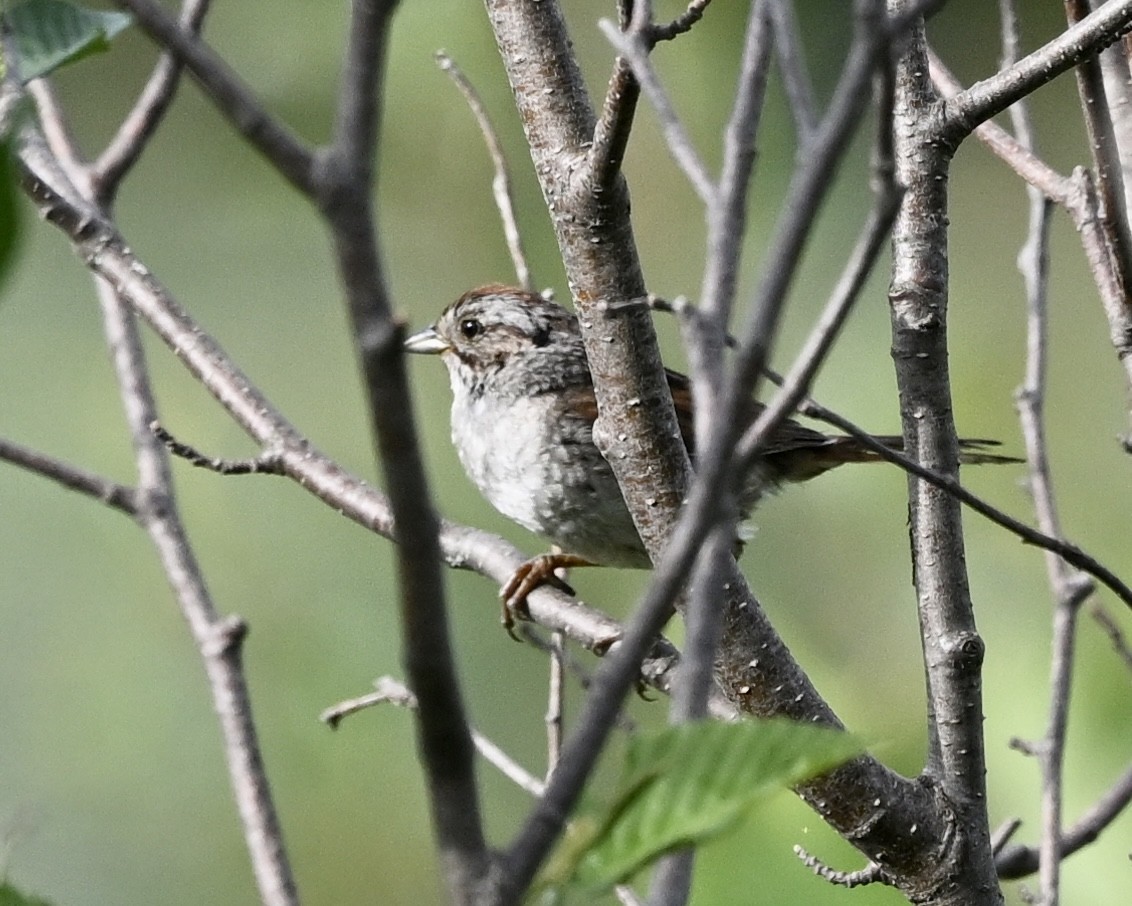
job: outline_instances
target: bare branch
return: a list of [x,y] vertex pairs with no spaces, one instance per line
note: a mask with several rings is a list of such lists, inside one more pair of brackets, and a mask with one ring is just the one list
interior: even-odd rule
[[[1059,897],[1063,798],[1062,785],[1075,636],[1080,606],[1093,590],[1093,582],[1070,568],[1062,559],[1046,552],[1047,575],[1055,597],[1048,725],[1038,754],[1042,776],[1040,881],[1042,901],[1049,906],[1056,906]],[[1030,209],[1028,237],[1017,259],[1025,283],[1027,302],[1027,354],[1024,383],[1015,395],[1030,467],[1029,484],[1039,527],[1045,534],[1059,538],[1061,533],[1047,453],[1044,413],[1047,368],[1049,236],[1051,202],[1032,186],[1027,188]],[[1005,65],[1011,65],[1016,58],[1018,43],[1017,15],[1012,0],[1000,0]],[[1032,154],[1036,145],[1026,104],[1022,101],[1012,106],[1010,112],[1018,142]],[[1079,84],[1085,93],[1100,77],[1096,60],[1088,60],[1078,68]]]
[[1132,670],[1132,646],[1129,646],[1124,634],[1114,619],[1102,605],[1095,602],[1090,606],[1090,614],[1109,638],[1115,651],[1128,668]]
[[[1060,176],[995,124],[985,121],[975,129],[976,136],[1030,184],[1038,188],[1049,198],[1065,207],[1070,215],[1078,232],[1109,323],[1110,337],[1126,376],[1127,383],[1132,389],[1132,306],[1128,305],[1124,287],[1117,278],[1099,211],[1099,204],[1093,184],[1088,172],[1078,168],[1070,179]],[[938,61],[932,60],[933,79],[946,94],[959,91],[958,84]],[[1132,449],[1132,433],[1124,441],[1125,449]]]
[[799,145],[804,148],[809,142],[817,126],[818,118],[812,83],[806,63],[792,0],[771,0],[766,5],[774,30],[774,46],[786,93],[789,99],[789,107],[794,120]]
[[195,466],[223,475],[271,474],[278,475],[286,475],[281,459],[273,453],[264,453],[256,457],[244,459],[226,459],[206,456],[193,447],[178,440],[156,421],[150,423],[150,428],[155,437],[163,443],[171,454],[185,460]]
[[703,16],[711,0],[689,0],[688,5],[684,13],[665,25],[654,25],[650,30],[651,39],[655,42],[659,42],[672,40],[689,31],[698,23]]
[[[110,208],[120,182],[137,161],[169,109],[179,83],[182,65],[172,53],[164,52],[160,58],[133,107],[120,125],[115,135],[91,167],[90,177],[95,199],[105,208]],[[198,36],[205,17],[209,11],[211,0],[184,0],[180,16],[180,25],[188,33]]]
[[793,850],[797,857],[819,877],[834,885],[850,889],[875,883],[892,885],[892,880],[880,865],[872,863],[864,869],[852,872],[846,872],[834,869],[815,856],[806,851],[802,846],[794,845]]
[[[1102,222],[1118,283],[1128,292],[1132,287],[1132,232],[1129,228],[1123,170],[1099,58],[1094,55],[1081,60],[1076,69],[1082,111],[1085,119],[1101,206]],[[1072,24],[1080,23],[1089,12],[1089,4],[1084,0],[1065,0],[1066,11]]]
[[939,139],[954,147],[979,124],[1001,112],[1015,102],[1120,38],[1132,25],[1132,0],[1110,0],[1055,38],[1007,69],[977,83],[944,103],[937,133]]
[[[1049,199],[1065,206],[1072,190],[1071,180],[1055,171],[1004,129],[988,119],[974,129],[975,136],[985,144],[1028,184],[1037,188]],[[946,98],[956,97],[963,89],[959,82],[939,58],[929,49],[928,55],[932,80],[940,94]]]
[[640,86],[628,62],[623,57],[616,57],[600,115],[595,126],[592,144],[588,153],[588,163],[595,185],[603,187],[611,185],[615,176],[621,172],[621,167],[628,143],[640,92]]
[[49,455],[0,437],[0,459],[47,478],[64,487],[99,501],[113,509],[133,517],[138,515],[137,490],[118,483]]
[[882,458],[897,465],[911,475],[923,480],[945,492],[992,522],[1016,535],[1026,543],[1054,553],[1071,565],[1098,580],[1128,606],[1132,608],[1132,589],[1113,572],[1073,543],[1049,536],[1017,520],[975,495],[949,476],[935,471],[910,458],[879,443],[871,435],[849,420],[807,398],[799,403],[798,411],[808,417],[833,425]]
[[675,160],[704,204],[710,207],[716,194],[716,186],[679,118],[649,58],[651,46],[646,32],[632,31],[623,32],[610,20],[600,20],[599,25],[610,42],[631,67],[638,83],[656,111],[668,146]]
[[515,270],[518,285],[529,291],[534,288],[515,213],[510,171],[497,134],[477,91],[454,61],[445,52],[439,52],[434,55],[438,65],[452,80],[462,94],[478,124],[494,168],[492,187],[497,209],[500,215],[507,245]]
[[150,434],[148,426],[155,420],[156,409],[136,320],[110,285],[99,279],[97,283],[109,348],[114,362],[139,470],[139,493],[146,502],[138,517],[149,535],[202,656],[222,732],[230,778],[261,898],[273,906],[294,906],[298,898],[253,719],[248,688],[243,672],[241,650],[247,627],[238,616],[222,617],[217,611],[184,528],[174,499],[168,461],[160,442]]
[[[1132,767],[1129,767],[1107,792],[1069,828],[1063,832],[1060,854],[1061,860],[1090,844],[1120,815],[1132,800]],[[1003,849],[996,859],[998,874],[1003,880],[1023,877],[1033,873],[1039,866],[1039,851],[1035,848],[1019,845],[1011,845]]]
[[251,91],[215,52],[196,36],[187,31],[151,0],[118,0],[119,4],[131,11],[142,28],[178,58],[241,134],[269,160],[287,180],[305,195],[311,196],[314,190],[312,153],[296,136],[269,114],[256,99]]
[[565,645],[563,633],[557,632],[551,635],[549,650],[549,674],[547,711],[544,719],[547,736],[547,763],[546,778],[551,777],[560,757],[563,737],[566,668],[565,659]]

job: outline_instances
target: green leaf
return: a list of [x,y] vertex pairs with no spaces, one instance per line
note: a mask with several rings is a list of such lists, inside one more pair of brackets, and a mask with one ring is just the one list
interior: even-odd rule
[[580,819],[545,873],[547,883],[583,887],[592,895],[628,877],[648,862],[679,846],[703,842],[733,826],[768,794],[824,772],[861,753],[863,746],[849,735],[832,729],[781,719],[726,724],[707,722],[683,725],[633,740],[618,797],[602,819]]
[[109,41],[132,23],[132,16],[122,12],[91,10],[60,0],[24,0],[9,11],[5,17],[17,48],[20,78],[24,83],[47,74],[59,67],[94,53],[109,50]]
[[8,884],[0,884],[0,906],[51,906],[49,901],[36,897],[27,896]]

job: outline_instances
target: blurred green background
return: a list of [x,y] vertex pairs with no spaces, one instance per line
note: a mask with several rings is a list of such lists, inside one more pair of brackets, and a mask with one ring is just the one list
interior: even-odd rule
[[[3,869],[15,884],[63,904],[256,903],[198,658],[143,534],[126,519],[14,468],[0,465],[0,828]],[[354,716],[333,734],[315,719],[324,706],[365,691],[375,675],[400,672],[390,546],[337,516],[291,483],[267,477],[223,478],[176,464],[180,503],[218,606],[250,621],[246,660],[266,756],[302,894],[309,904],[423,904],[442,900],[409,716],[389,708]],[[327,240],[316,218],[188,85],[119,202],[121,228],[143,259],[292,421],[319,446],[365,477],[376,476],[364,407]],[[846,468],[767,502],[743,564],[778,628],[831,704],[895,768],[914,775],[924,757],[923,688],[907,549],[905,480],[894,468]],[[480,89],[501,130],[515,170],[520,218],[539,285],[566,286],[482,7],[457,0],[404,1],[393,30],[379,190],[384,251],[398,307],[419,326],[467,287],[512,275],[490,195],[490,165],[469,113],[431,55],[446,48]],[[133,467],[89,280],[60,234],[29,217],[21,260],[0,297],[0,434],[130,483]],[[1057,214],[1053,242],[1050,450],[1066,532],[1122,575],[1132,575],[1127,527],[1132,481],[1115,437],[1127,428],[1121,376],[1072,225]],[[1027,222],[1024,190],[1003,166],[970,141],[953,165],[951,335],[956,417],[963,433],[1002,438],[1009,453],[1022,451],[1011,397],[1023,370],[1023,297],[1014,262]],[[1036,764],[1006,746],[1011,736],[1038,737],[1046,719],[1050,599],[1041,554],[972,515],[966,525],[971,584],[987,646],[986,703],[992,823],[1022,817],[1019,841],[1035,841],[1039,788]],[[326,138],[338,72],[346,3],[217,4],[206,33],[273,111],[313,142]],[[786,793],[728,838],[705,848],[698,872],[696,903],[901,903],[889,889],[835,890],[812,876],[790,853],[797,842],[840,869],[860,868],[860,858]],[[536,773],[544,761],[545,661],[500,632],[494,586],[477,576],[451,573],[449,585],[460,666],[474,723]],[[703,252],[702,212],[659,141],[655,118],[643,103],[628,160],[637,235],[649,288],[665,295],[697,293]],[[1080,636],[1067,769],[1066,816],[1072,821],[1126,766],[1132,736],[1130,677],[1088,618]],[[657,50],[657,61],[704,156],[714,163],[734,76],[745,5],[718,3],[691,35]],[[876,431],[898,431],[883,266],[816,385],[817,398]],[[805,258],[775,361],[785,367],[823,302],[868,207],[866,138],[856,141]],[[148,73],[155,51],[133,31],[109,53],[60,73],[58,87],[86,149],[100,149]],[[434,493],[444,515],[501,532],[534,554],[541,543],[496,515],[463,478],[448,440],[446,378],[438,361],[411,362]],[[157,341],[148,344],[164,420],[173,433],[212,454],[248,455],[250,444]],[[749,290],[793,164],[793,134],[776,81],[763,126],[746,261]],[[1127,903],[1132,892],[1129,815],[1065,866],[1065,903]],[[993,71],[998,53],[993,4],[956,0],[930,28],[935,45],[966,83]],[[1072,77],[1044,88],[1032,101],[1043,153],[1064,172],[1087,159]],[[827,98],[847,41],[845,3],[798,3],[821,98]],[[596,25],[612,3],[569,0],[575,42],[591,87],[603,87],[612,56]],[[505,843],[527,809],[525,797],[485,766],[480,774],[491,840]],[[575,577],[583,598],[623,616],[646,579],[639,573],[592,569]],[[970,487],[1021,519],[1031,519],[1018,468],[966,471]],[[1033,48],[1062,28],[1056,5],[1023,2],[1024,46]],[[641,723],[664,721],[664,701],[630,705]],[[657,318],[672,363],[681,364],[672,323]],[[1105,592],[1097,597],[1132,630],[1123,608]]]

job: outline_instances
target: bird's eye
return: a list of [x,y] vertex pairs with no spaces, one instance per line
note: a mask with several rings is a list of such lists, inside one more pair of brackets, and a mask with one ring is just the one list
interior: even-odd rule
[[482,325],[477,319],[463,319],[459,325],[459,329],[462,335],[467,339],[472,339],[482,332]]

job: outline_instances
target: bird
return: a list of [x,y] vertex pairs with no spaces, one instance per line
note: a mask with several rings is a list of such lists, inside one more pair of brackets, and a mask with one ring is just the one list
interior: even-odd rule
[[[551,542],[558,550],[526,561],[502,588],[505,624],[513,613],[524,615],[525,598],[536,586],[553,579],[556,569],[575,566],[651,567],[651,561],[635,527],[612,470],[593,441],[593,426],[599,412],[577,317],[552,300],[520,288],[491,283],[469,291],[447,306],[433,325],[410,336],[403,344],[408,353],[439,355],[447,370],[452,391],[451,438],[465,473],[488,501],[503,515]],[[851,436],[827,435],[787,418],[769,437],[759,459],[760,469],[741,485],[740,507],[745,517],[763,489],[808,480],[845,463],[883,461],[879,455]],[[682,438],[694,463],[693,406],[691,380],[676,371],[665,370]],[[961,463],[1019,463],[1016,458],[983,452],[997,440],[960,439]],[[872,439],[897,451],[904,447],[901,436],[879,434]],[[765,408],[752,398],[742,418],[751,424]]]

